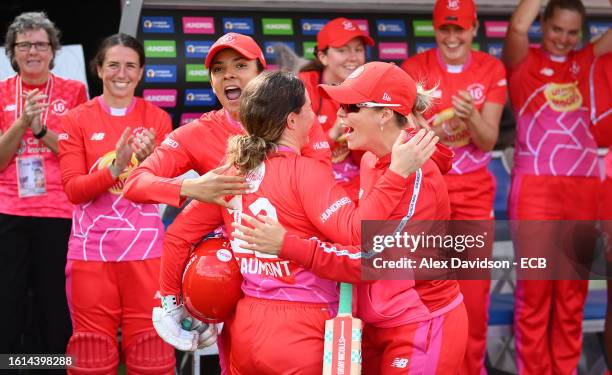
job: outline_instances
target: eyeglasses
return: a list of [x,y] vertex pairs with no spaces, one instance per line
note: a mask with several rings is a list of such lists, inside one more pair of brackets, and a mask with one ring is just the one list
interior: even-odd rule
[[359,112],[361,108],[366,108],[389,107],[398,107],[401,105],[399,104],[390,104],[370,102],[362,102],[364,103],[350,104],[340,104],[340,106],[344,111],[346,113],[354,113]]
[[43,52],[48,50],[51,44],[52,43],[46,42],[18,42],[20,43],[15,43],[15,47],[20,51],[22,52],[26,52],[30,51],[31,47],[34,46],[37,51]]

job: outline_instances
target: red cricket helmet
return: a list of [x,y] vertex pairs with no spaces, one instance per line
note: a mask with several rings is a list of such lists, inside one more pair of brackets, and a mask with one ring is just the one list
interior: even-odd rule
[[182,289],[184,305],[192,316],[202,321],[210,323],[217,323],[223,321],[232,315],[238,301],[242,296],[241,286],[243,279],[238,265],[234,258],[229,242],[226,238],[214,237],[205,240],[194,249],[188,261],[183,274]]

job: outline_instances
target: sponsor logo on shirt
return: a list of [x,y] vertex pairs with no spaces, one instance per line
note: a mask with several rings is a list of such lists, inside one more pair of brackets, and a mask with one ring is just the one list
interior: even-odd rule
[[146,16],[148,17],[143,17],[142,27],[143,33],[174,33],[174,25],[172,17],[150,17]]
[[7,112],[14,111],[16,109],[16,105],[14,104],[9,104],[4,107],[3,111]]
[[166,145],[171,148],[175,149],[178,148],[179,144],[178,142],[168,137],[163,140],[162,145]]
[[541,74],[549,77],[553,75],[554,73],[553,69],[545,67],[541,70],[540,71]]
[[381,36],[406,36],[406,27],[404,21],[400,19],[393,19],[389,20],[376,20],[378,35]]
[[470,139],[470,133],[465,122],[455,116],[454,110],[452,107],[444,110],[435,115],[433,119],[433,127],[441,127],[442,133],[440,141],[444,144],[453,147],[461,147],[467,145]]
[[58,136],[58,141],[62,141],[70,139],[69,138],[69,137],[68,133],[59,133]]
[[293,28],[292,19],[288,18],[262,18],[262,26],[264,35],[294,35]]
[[215,34],[214,18],[210,17],[182,17],[183,27],[183,32],[186,34]]
[[[107,190],[112,194],[117,195],[121,194],[126,181],[132,170],[138,165],[138,161],[135,154],[133,152],[130,162],[126,168],[122,172],[118,177],[114,185]],[[116,157],[116,152],[114,150],[107,153],[103,156],[97,161],[97,169],[100,170],[107,168],[112,164]]]
[[322,213],[320,217],[321,222],[324,223],[336,212],[342,207],[345,205],[350,204],[352,201],[347,196],[341,198],[335,202]]
[[323,124],[327,121],[328,117],[327,115],[319,115],[318,117],[318,121],[322,124]]
[[329,149],[330,147],[328,142],[326,141],[320,141],[313,144],[313,148],[314,150]]
[[317,35],[317,34],[329,20],[327,19],[301,19],[300,22],[303,35]]
[[544,91],[544,94],[548,102],[552,109],[558,112],[569,112],[578,109],[582,105],[583,99],[581,94],[577,86],[577,83],[560,84],[552,83],[548,85]]
[[101,132],[97,133],[93,133],[90,139],[90,140],[95,141],[102,141],[104,139],[105,135],[105,133]]
[[254,35],[254,23],[252,18],[223,18],[224,32],[225,33],[231,32],[235,32],[246,35]]
[[507,80],[504,78],[499,81],[498,81],[497,85],[501,87],[507,86]]
[[409,362],[409,359],[405,358],[395,357],[391,365],[391,367],[398,368],[406,368]]

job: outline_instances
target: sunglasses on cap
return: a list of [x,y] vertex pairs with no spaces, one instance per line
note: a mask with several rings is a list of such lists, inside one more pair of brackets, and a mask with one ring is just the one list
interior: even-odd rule
[[361,108],[366,108],[389,107],[398,107],[401,105],[399,104],[389,104],[370,102],[362,102],[364,103],[350,104],[340,104],[340,106],[344,111],[346,113],[354,113],[359,112]]

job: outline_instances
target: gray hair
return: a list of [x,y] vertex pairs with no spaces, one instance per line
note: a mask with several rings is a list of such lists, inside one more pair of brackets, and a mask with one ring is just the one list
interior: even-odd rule
[[14,51],[16,39],[18,34],[41,29],[47,33],[53,54],[49,64],[49,69],[54,68],[54,59],[57,51],[61,48],[60,39],[60,32],[52,21],[47,16],[45,12],[26,12],[17,16],[8,28],[5,38],[5,52],[11,63],[12,68],[17,72],[19,72],[19,68],[15,60]]

